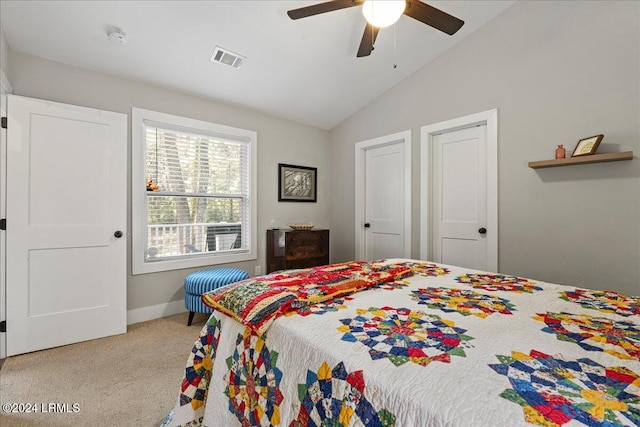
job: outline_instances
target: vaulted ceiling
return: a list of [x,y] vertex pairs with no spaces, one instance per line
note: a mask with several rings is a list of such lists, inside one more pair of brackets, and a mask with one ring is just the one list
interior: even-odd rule
[[[293,21],[286,15],[288,10],[319,3],[315,1],[135,1],[25,1],[1,0],[0,17],[9,47],[13,50],[88,69],[145,82],[249,108],[279,117],[327,129],[331,129],[390,88],[484,25],[516,1],[428,1],[429,4],[465,21],[464,27],[452,37],[404,15],[395,25],[380,30],[373,53],[369,57],[355,58],[366,22],[359,6]],[[237,69],[209,61],[217,45],[247,58]],[[122,46],[111,42],[106,35],[115,28],[126,34],[128,43]]]

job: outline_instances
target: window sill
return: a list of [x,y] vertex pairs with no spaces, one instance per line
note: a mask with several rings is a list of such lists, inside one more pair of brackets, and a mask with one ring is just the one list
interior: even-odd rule
[[159,272],[208,266],[212,266],[237,262],[257,260],[257,256],[253,250],[248,252],[234,253],[215,255],[207,255],[184,259],[177,259],[147,262],[147,261],[134,259],[132,270],[133,275],[145,274]]

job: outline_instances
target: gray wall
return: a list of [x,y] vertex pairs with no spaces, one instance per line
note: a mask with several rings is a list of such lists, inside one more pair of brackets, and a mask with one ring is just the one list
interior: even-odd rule
[[[354,143],[411,128],[413,136],[413,257],[419,257],[419,131],[422,126],[495,108],[499,110],[499,271],[559,283],[640,294],[640,99],[640,2],[544,1],[520,1],[487,25],[374,101],[331,131],[331,215],[333,261],[340,261],[354,258]],[[600,133],[606,135],[598,152],[634,150],[635,158],[631,161],[535,170],[527,168],[527,161],[552,159],[557,144],[564,144],[570,153],[579,139]]]
[[[258,232],[259,260],[236,265],[253,274],[255,264],[265,267],[264,233],[273,220],[276,225],[309,220],[320,226],[332,228],[332,261],[354,259],[354,143],[411,128],[414,140],[413,171],[413,257],[419,256],[419,127],[493,108],[499,108],[499,271],[555,282],[618,290],[640,295],[640,153],[640,2],[564,2],[520,1],[500,16],[331,131],[326,131],[263,115],[242,108],[65,65],[11,51],[2,37],[0,63],[16,94],[125,113],[135,106],[258,131],[258,189],[259,193]],[[555,146],[562,143],[570,150],[580,138],[604,132],[602,151],[635,151],[634,161],[549,169],[534,171],[526,166],[528,161],[552,158]],[[135,309],[182,299],[182,280],[192,269],[128,277],[128,309]],[[277,166],[278,162],[318,167],[318,204],[277,203]]]
[[0,26],[0,69],[7,75],[8,71],[8,67],[9,61],[8,57],[9,55],[9,48],[7,44],[5,35],[2,26]]
[[[209,100],[54,62],[10,50],[10,62],[9,77],[14,94],[129,114],[129,125],[132,106],[138,107],[256,131],[258,135],[258,261],[229,264],[242,268],[253,276],[255,265],[261,265],[263,273],[266,267],[265,250],[266,229],[274,226],[282,226],[292,222],[310,221],[321,227],[329,227],[329,178],[328,155],[329,136],[328,131],[272,117],[235,106]],[[195,270],[181,270],[159,273],[131,276],[131,262],[129,258],[127,296],[129,310],[166,303],[183,299],[182,284],[185,276]],[[277,201],[277,163],[287,163],[318,168],[318,188],[317,203],[286,203]],[[128,226],[131,231],[131,216],[129,211]],[[129,130],[129,148],[131,143],[131,135]]]

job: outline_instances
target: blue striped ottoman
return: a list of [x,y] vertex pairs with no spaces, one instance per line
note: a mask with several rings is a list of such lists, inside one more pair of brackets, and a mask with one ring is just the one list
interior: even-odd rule
[[205,293],[226,285],[249,278],[249,274],[244,271],[236,268],[216,268],[212,269],[201,270],[190,274],[186,277],[184,282],[185,294],[185,308],[190,311],[188,322],[189,327],[192,323],[195,312],[202,313],[211,313],[213,310],[202,302],[201,295]]

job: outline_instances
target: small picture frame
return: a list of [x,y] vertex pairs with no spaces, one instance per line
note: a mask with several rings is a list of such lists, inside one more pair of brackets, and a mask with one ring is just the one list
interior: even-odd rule
[[278,164],[279,171],[278,176],[278,201],[305,202],[316,202],[317,194],[317,188],[316,184],[317,174],[317,168],[284,164]]
[[571,157],[575,157],[595,154],[597,150],[600,143],[604,136],[605,135],[601,134],[593,136],[580,140],[576,146]]

